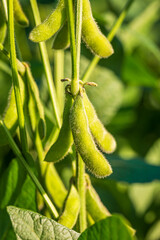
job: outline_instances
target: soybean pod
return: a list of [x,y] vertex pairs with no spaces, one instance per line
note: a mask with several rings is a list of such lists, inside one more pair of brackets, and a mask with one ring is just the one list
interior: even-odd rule
[[[30,108],[30,114],[32,114],[32,112],[35,116],[32,119],[36,120],[30,124],[32,124],[32,129],[34,132],[37,127],[39,134],[42,140],[44,138],[46,130],[45,119],[44,113],[44,109],[40,98],[39,93],[38,87],[33,77],[30,69],[28,65],[25,62],[26,72],[26,83],[28,87],[29,97],[29,103],[28,107]],[[34,109],[34,114],[33,112]]]
[[26,16],[23,11],[21,6],[19,2],[19,0],[13,0],[14,12],[14,16],[17,23],[22,27],[27,27],[29,24],[29,22]]
[[[14,135],[18,126],[18,120],[16,104],[14,90],[12,86],[11,88],[8,99],[8,104],[5,110],[4,111],[3,116],[3,120],[6,126],[10,132],[12,136]],[[8,144],[8,138],[6,138],[6,135],[2,126],[0,126],[0,146]],[[24,106],[25,96],[26,96],[24,83],[22,79],[19,74],[19,79],[21,92],[22,100]]]
[[83,93],[83,97],[84,103],[85,108],[89,123],[89,127],[93,136],[95,140],[95,141],[103,152],[110,153],[112,153],[116,148],[116,142],[114,138],[105,128],[102,123],[99,119],[94,108],[88,97],[84,89]]
[[3,7],[2,3],[0,1],[0,43],[3,43],[5,39],[6,35],[7,29],[6,21]]
[[77,220],[80,208],[80,200],[77,189],[76,188],[72,183],[67,197],[66,198],[64,205],[64,208],[61,215],[60,216],[58,220],[58,224],[59,223],[71,229],[73,228]]
[[112,215],[110,213],[108,210],[103,204],[99,196],[91,184],[90,180],[88,175],[86,175],[87,188],[86,189],[86,206],[87,210],[91,217],[95,222],[105,218]]
[[[112,216],[112,215],[104,205],[101,200],[99,196],[94,188],[91,183],[89,176],[86,174],[87,189],[86,190],[86,207],[89,214],[89,219],[91,224],[91,219],[96,222],[108,217]],[[130,232],[131,232],[132,236],[135,234],[135,230],[130,226],[129,227],[128,223],[124,217],[121,217],[124,222],[124,223]]]
[[51,147],[47,153],[45,157],[45,161],[50,162],[56,162],[61,160],[68,154],[69,150],[73,143],[73,139],[72,134],[70,127],[69,120],[69,115],[72,104],[72,96],[68,93],[66,91],[66,97],[64,109],[63,118],[63,122],[58,138],[54,144]]
[[86,165],[90,172],[92,172],[95,176],[100,178],[103,177],[108,176],[112,173],[112,169],[110,165],[103,155],[98,149],[91,134],[89,127],[87,116],[85,110],[82,95],[78,94],[75,99],[73,106],[70,113],[70,122],[74,141],[77,150],[81,156]]
[[53,163],[48,163],[46,169],[44,176],[44,180],[45,186],[47,190],[49,195],[52,199],[58,208],[62,208],[67,195],[67,191],[63,183],[54,166]]
[[34,42],[38,42],[45,41],[54,35],[61,27],[64,23],[66,19],[66,15],[65,2],[64,0],[59,0],[59,2],[55,10],[48,16],[44,22],[34,28],[30,34],[29,38]]
[[68,26],[68,22],[66,22],[56,35],[54,40],[52,48],[57,50],[61,49],[65,49],[69,47],[70,43],[70,38]]
[[99,29],[94,19],[93,19],[91,7],[89,0],[83,0],[82,21],[82,39],[83,39],[87,46],[93,53],[97,55],[101,58],[106,58],[113,54],[114,51],[113,50],[112,46],[109,41],[102,33]]

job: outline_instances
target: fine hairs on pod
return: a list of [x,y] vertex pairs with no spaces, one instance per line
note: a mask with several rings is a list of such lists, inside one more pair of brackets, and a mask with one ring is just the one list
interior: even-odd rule
[[112,169],[108,161],[98,149],[91,134],[88,123],[88,121],[83,101],[83,97],[79,94],[78,94],[75,99],[74,103],[71,109],[70,116],[70,122],[74,141],[76,148],[78,152],[81,156],[86,165],[90,172],[92,172],[95,176],[100,178],[108,176],[112,173]]

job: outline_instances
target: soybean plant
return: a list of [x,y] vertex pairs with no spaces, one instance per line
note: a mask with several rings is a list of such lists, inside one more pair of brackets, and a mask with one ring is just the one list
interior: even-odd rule
[[[48,88],[53,106],[54,111],[52,113],[55,119],[59,119],[59,112],[56,107],[56,99],[60,99],[65,88],[65,99],[63,113],[61,119],[53,124],[51,133],[47,135],[49,124],[46,120],[48,110],[48,106],[44,108],[44,104],[41,98],[37,84],[31,71],[30,65],[16,58],[16,40],[14,25],[14,20],[23,28],[29,25],[29,19],[24,13],[18,0],[7,0],[8,18],[0,15],[0,33],[2,33],[0,50],[11,61],[12,75],[13,82],[8,99],[8,104],[3,115],[0,119],[0,146],[9,144],[17,158],[22,164],[31,178],[41,195],[37,195],[37,203],[39,212],[45,213],[50,217],[55,219],[56,223],[60,229],[62,224],[70,229],[74,228],[79,232],[84,231],[88,226],[93,224],[98,221],[111,216],[111,214],[101,201],[96,191],[91,183],[90,177],[85,172],[86,167],[93,177],[102,178],[106,177],[112,174],[112,167],[102,152],[109,154],[115,151],[116,147],[116,141],[112,134],[107,131],[99,118],[85,90],[85,84],[80,78],[80,58],[81,38],[89,49],[98,59],[103,58],[107,58],[114,53],[113,47],[108,39],[101,31],[93,17],[91,5],[89,0],[59,0],[57,6],[41,24],[38,7],[36,0],[30,0],[34,19],[37,24],[30,33],[29,39],[39,45],[44,68],[48,81]],[[70,181],[70,185],[68,190],[56,168],[56,163],[62,160],[67,161],[70,157],[72,161],[72,175]],[[71,51],[72,65],[73,66],[71,79],[62,77],[62,72],[58,72],[64,60],[64,50],[70,46]],[[55,81],[53,84],[51,69],[45,43],[38,43],[47,40],[53,36],[54,37],[52,48],[56,53],[57,58],[54,65]],[[6,35],[6,24],[8,24],[9,34],[9,54],[5,49],[3,45]],[[66,87],[58,89],[60,79],[62,84],[67,81]],[[4,2],[0,4],[0,14],[6,7]],[[111,30],[110,34],[114,36],[116,32],[115,27]],[[16,134],[18,141],[18,146],[14,140]],[[122,18],[117,19],[117,26]],[[88,83],[88,85],[96,85],[93,83]],[[124,9],[123,16],[127,13]],[[48,142],[50,147],[46,148]],[[60,62],[56,62],[58,58]],[[74,233],[71,229],[70,233]]]

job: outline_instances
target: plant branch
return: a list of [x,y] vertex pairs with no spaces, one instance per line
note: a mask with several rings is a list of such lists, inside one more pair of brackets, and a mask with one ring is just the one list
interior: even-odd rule
[[20,133],[21,142],[23,154],[24,152],[25,154],[28,150],[27,140],[25,126],[24,113],[23,111],[22,100],[20,92],[20,87],[18,75],[17,64],[16,54],[15,45],[14,26],[13,4],[13,0],[8,0],[8,25],[10,52],[10,58],[12,71],[12,75],[14,90],[15,95],[16,103],[18,118]]
[[71,0],[67,0],[67,7],[68,19],[70,35],[71,54],[72,62],[72,78],[71,87],[71,91],[74,97],[77,93],[79,89],[79,85],[77,75],[77,63],[76,50],[75,33],[74,15],[73,8],[73,1]]
[[[128,0],[128,1],[125,6],[118,18],[114,24],[111,30],[108,35],[108,40],[111,42],[115,36],[117,32],[124,20],[126,16],[128,11],[134,0]],[[95,67],[98,63],[100,59],[98,56],[95,56],[92,60],[90,64],[84,74],[82,78],[82,81],[87,82],[87,81]]]
[[21,162],[24,167],[34,183],[38,189],[42,196],[46,204],[49,208],[51,211],[54,217],[56,218],[58,217],[58,213],[56,209],[50,199],[45,191],[37,178],[30,167],[25,160],[23,156],[18,147],[14,141],[10,133],[2,120],[0,120],[0,124],[3,128],[7,137],[11,148],[17,157]]
[[80,208],[79,221],[79,227],[80,232],[82,232],[87,228],[86,217],[86,192],[85,169],[85,164],[79,154],[77,154],[77,186],[79,194],[80,200],[80,204],[81,204]]
[[[52,104],[55,117],[57,125],[60,128],[61,123],[59,113],[58,103],[55,89],[54,85],[53,80],[51,69],[48,56],[46,45],[44,42],[40,42],[39,45],[40,52],[44,68],[45,73],[48,86],[50,96]],[[38,26],[41,22],[40,14],[39,13],[38,6],[36,0],[30,0],[30,2],[34,18],[36,26],[37,24]]]

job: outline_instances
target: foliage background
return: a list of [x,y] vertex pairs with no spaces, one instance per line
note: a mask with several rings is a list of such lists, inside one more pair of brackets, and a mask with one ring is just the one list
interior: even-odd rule
[[[115,54],[108,59],[101,60],[89,79],[98,83],[98,87],[93,89],[88,87],[87,91],[96,109],[99,116],[108,130],[112,132],[117,141],[117,150],[110,158],[114,173],[109,179],[99,180],[92,178],[94,184],[104,203],[111,212],[123,214],[137,231],[137,238],[144,240],[160,240],[160,166],[160,122],[160,49],[159,51],[160,43],[159,35],[160,23],[160,17],[159,1],[155,0],[136,1],[135,0],[122,26],[113,42]],[[8,146],[0,147],[0,196],[3,201],[0,200],[0,240],[6,229],[5,218],[7,218],[5,213],[4,206],[10,204],[33,210],[37,210],[35,204],[35,190],[31,181],[22,174],[24,170],[20,170],[16,161],[12,161],[12,172],[8,176],[10,163],[14,156]],[[46,108],[50,109],[50,103],[42,65],[37,45],[27,39],[30,32],[34,25],[34,23],[29,3],[29,1],[22,1],[23,8],[30,20],[30,24],[28,28],[22,29],[16,26],[16,33],[20,50],[17,53],[20,59],[30,62],[33,74],[38,84],[43,102]],[[126,1],[122,0],[117,1],[115,0],[92,0],[93,13],[96,20],[105,34],[107,33],[118,16]],[[2,114],[6,106],[9,91],[11,86],[10,67],[8,62],[5,57],[0,54],[0,114]],[[56,166],[67,187],[71,173],[70,166],[71,159],[69,155],[62,163],[58,163]],[[54,0],[38,0],[42,19],[44,19],[55,5]],[[81,70],[82,75],[93,56],[82,43]],[[15,184],[15,195],[11,200],[4,199],[4,194],[3,190]],[[70,60],[69,49],[65,53],[65,68],[64,77],[70,77]],[[48,51],[52,67],[54,65],[52,45],[53,37],[47,43]],[[54,122],[52,115],[46,113],[46,117],[48,124],[48,134],[53,126]],[[22,186],[16,186],[22,180]],[[8,44],[6,38],[5,47],[7,48]]]

